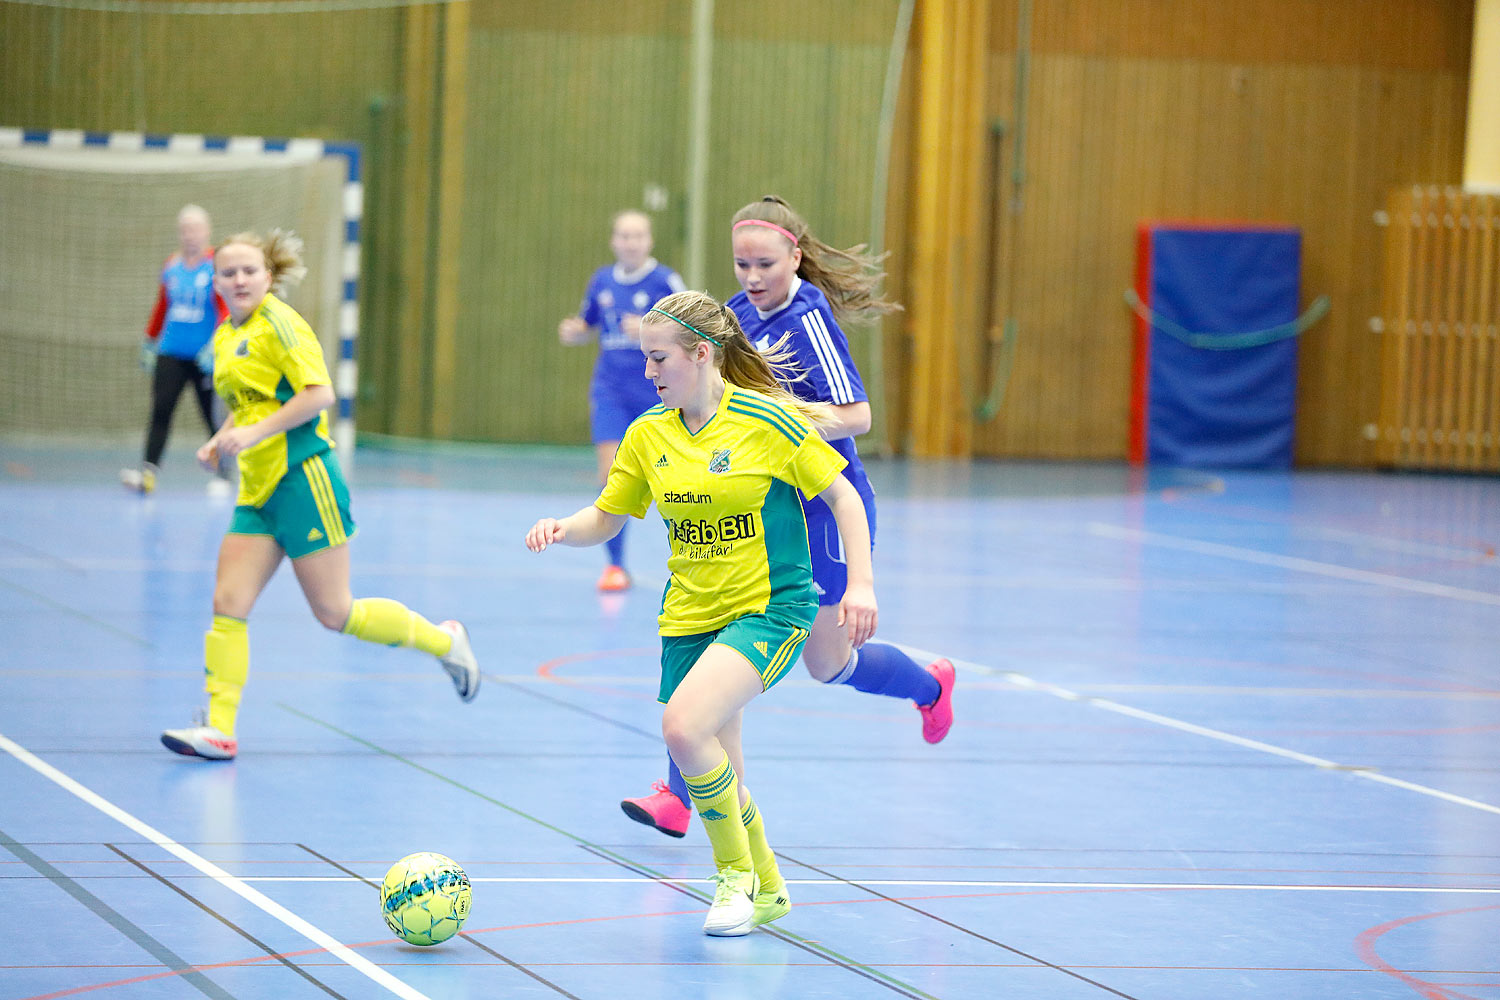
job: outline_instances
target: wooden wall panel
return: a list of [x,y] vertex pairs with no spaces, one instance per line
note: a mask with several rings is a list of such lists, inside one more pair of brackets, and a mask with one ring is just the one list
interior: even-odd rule
[[[586,394],[593,349],[561,347],[556,338],[558,320],[576,310],[591,272],[612,260],[608,246],[610,219],[614,211],[640,205],[645,184],[656,183],[673,193],[682,191],[684,90],[687,70],[685,40],[674,35],[579,35],[571,32],[471,29],[465,213],[461,275],[458,393],[464,404],[455,415],[454,436],[472,440],[587,442]],[[683,219],[675,193],[666,211],[656,214],[656,256],[679,267]]]
[[[992,296],[994,324],[1013,314],[1020,326],[1003,409],[978,428],[975,453],[996,456],[1115,458],[1126,454],[1131,323],[1121,295],[1133,280],[1135,226],[1147,218],[1186,218],[1288,223],[1303,229],[1303,300],[1328,293],[1333,311],[1301,339],[1296,459],[1304,464],[1371,465],[1375,449],[1365,433],[1379,406],[1379,348],[1368,321],[1379,312],[1380,232],[1373,219],[1391,185],[1458,178],[1461,166],[1468,47],[1453,43],[1468,23],[1464,3],[1381,0],[1386,13],[1404,25],[1408,46],[1397,45],[1388,24],[1359,26],[1351,4],[1314,5],[1278,0],[1256,15],[1279,32],[1238,20],[1230,5],[1173,2],[1101,4],[1072,0],[1039,0],[1035,6],[1022,212],[1019,216],[1012,274],[997,275]],[[992,53],[990,100],[994,115],[1009,126],[995,183],[1005,185],[1013,135],[1014,53]],[[998,5],[995,39],[1014,47],[1016,0]],[[1364,40],[1352,50],[1342,40],[1314,59],[1305,39],[1341,33]],[[1187,45],[1240,62],[1179,54]],[[1212,40],[1237,24],[1234,38]]]
[[[1241,64],[1348,65],[1467,73],[1473,9],[1467,0],[1261,0],[1251,3],[1227,3],[1220,0],[1037,0],[1033,47],[1037,53],[1059,53],[1114,58],[1158,58]],[[1011,24],[1000,23],[993,36],[996,51],[1006,51],[1015,44]]]
[[[575,309],[592,270],[610,261],[607,227],[615,210],[640,206],[647,184],[662,188],[667,207],[655,213],[656,256],[671,267],[684,267],[689,58],[686,2],[680,2],[680,21],[661,14],[663,30],[599,33],[494,24],[493,15],[475,16],[471,30],[465,218],[461,275],[458,394],[465,406],[454,415],[454,437],[481,440],[576,442],[587,441],[586,391],[594,351],[557,344],[557,320]],[[767,193],[779,193],[805,214],[819,236],[844,246],[868,240],[878,99],[889,45],[843,41],[830,26],[849,6],[841,0],[804,11],[812,41],[752,32],[742,16],[729,12],[716,21],[708,217],[722,226],[709,231],[708,290],[722,299],[737,291],[729,253],[727,220],[738,207]],[[868,16],[893,22],[895,3],[864,4]],[[869,333],[853,330],[859,360],[869,356]]]
[[368,126],[368,103],[373,94],[388,92],[395,79],[398,13],[388,10],[288,14],[220,15],[101,12],[0,3],[0,31],[6,56],[0,62],[0,121],[26,127],[254,135],[316,135],[331,139],[362,139]]

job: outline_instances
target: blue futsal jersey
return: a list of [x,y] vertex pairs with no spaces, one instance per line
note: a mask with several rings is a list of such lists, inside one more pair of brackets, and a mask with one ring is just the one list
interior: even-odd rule
[[626,315],[642,316],[662,299],[685,288],[675,271],[650,258],[637,271],[625,271],[617,264],[605,265],[594,272],[577,312],[590,327],[598,327],[598,360],[594,364],[594,376],[588,384],[589,433],[595,441],[619,441],[633,419],[662,401],[645,375],[645,360],[640,353],[640,342],[624,332],[624,319]]
[[619,441],[632,421],[660,401],[653,384],[644,377],[644,361],[638,340],[630,337],[622,327],[625,315],[643,316],[656,302],[686,287],[676,272],[651,258],[637,271],[625,272],[618,264],[601,268],[593,275],[578,313],[587,324],[599,327],[600,350],[589,388],[591,437],[596,442]]
[[211,256],[203,256],[195,267],[187,266],[180,255],[174,255],[163,267],[157,308],[147,331],[148,337],[159,338],[159,353],[165,356],[187,359],[195,358],[208,342],[226,313],[213,287],[213,261]]
[[643,362],[638,340],[626,335],[621,321],[627,313],[642,317],[657,301],[686,287],[676,272],[651,258],[636,272],[624,272],[618,264],[601,267],[592,277],[578,313],[590,327],[599,326],[601,354],[598,372],[604,369],[628,368],[630,374],[643,381]]
[[[763,316],[740,291],[726,303],[736,316],[751,343],[764,352],[786,335],[785,347],[793,353],[803,378],[786,386],[801,399],[838,405],[869,400],[852,356],[847,338],[837,323],[824,293],[811,283],[794,276],[791,295],[786,304]],[[828,442],[848,462],[843,473],[866,500],[867,509],[874,494],[852,437]],[[818,502],[808,508],[809,517],[819,516],[826,505]]]

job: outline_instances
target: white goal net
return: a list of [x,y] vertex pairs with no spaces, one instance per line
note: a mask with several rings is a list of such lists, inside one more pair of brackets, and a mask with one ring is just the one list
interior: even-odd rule
[[[149,407],[149,380],[139,366],[139,348],[155,301],[162,265],[176,249],[176,216],[183,204],[198,204],[210,213],[215,240],[243,230],[295,229],[305,240],[308,278],[287,297],[320,335],[331,373],[340,359],[340,311],[345,273],[344,165],[336,158],[162,149],[122,150],[81,144],[72,148],[28,144],[0,147],[0,434],[143,438]],[[171,439],[200,441],[204,430],[196,406],[185,391],[176,412]]]

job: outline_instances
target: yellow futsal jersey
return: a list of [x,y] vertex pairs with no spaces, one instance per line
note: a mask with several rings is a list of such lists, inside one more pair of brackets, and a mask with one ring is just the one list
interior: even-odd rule
[[[246,426],[266,418],[306,386],[331,384],[319,341],[307,323],[296,311],[270,293],[240,327],[227,320],[218,327],[214,336],[214,388],[228,406],[236,426]],[[272,436],[238,454],[240,486],[238,505],[262,506],[290,468],[333,447],[325,413],[320,413],[317,418]]]
[[771,604],[817,604],[811,573],[806,524],[798,494],[818,495],[838,477],[846,461],[794,412],[762,394],[727,384],[716,414],[695,434],[688,431],[678,410],[656,406],[632,423],[625,433],[597,506],[604,512],[642,517],[654,499],[668,529],[670,577],[659,618],[660,635],[695,635],[714,630],[746,614],[763,612]]

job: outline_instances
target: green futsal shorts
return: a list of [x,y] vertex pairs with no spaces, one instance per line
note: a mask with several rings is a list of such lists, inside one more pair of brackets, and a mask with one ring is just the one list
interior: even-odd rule
[[769,690],[796,661],[807,638],[817,607],[810,604],[785,609],[769,608],[763,613],[745,615],[713,631],[683,636],[662,636],[662,667],[658,701],[665,704],[709,645],[717,643],[733,649],[744,657],[760,675],[764,690]]
[[327,452],[309,458],[285,475],[262,506],[236,506],[228,534],[271,536],[293,560],[343,544],[355,534],[356,526],[351,516],[349,492],[334,454]]

